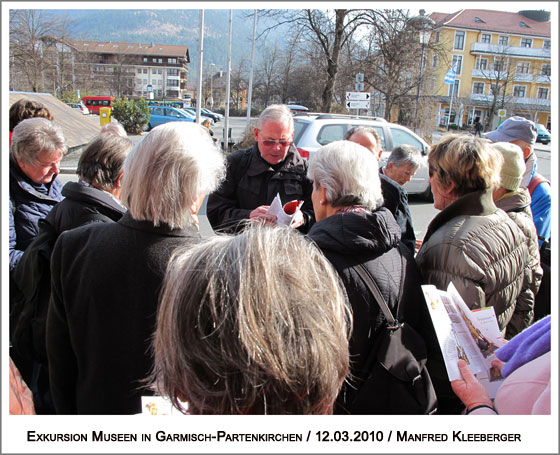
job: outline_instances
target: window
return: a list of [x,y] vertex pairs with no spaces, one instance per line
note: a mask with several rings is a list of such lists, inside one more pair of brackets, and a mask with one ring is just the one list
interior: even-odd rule
[[528,24],[522,21],[521,21],[519,25],[520,25],[521,28],[531,28]]
[[141,78],[137,78],[136,80],[136,84],[138,84],[138,85],[142,83],[142,79]]
[[438,66],[438,55],[436,54],[434,54],[432,58],[432,67],[434,68]]
[[453,95],[455,97],[457,97],[459,92],[459,88],[460,82],[458,79],[456,79],[453,85],[449,85],[448,96],[451,96],[452,92],[452,88],[454,88]]
[[551,64],[542,64],[541,71],[541,75],[550,76],[551,74]]
[[159,58],[158,61],[158,63],[162,63],[162,58]]
[[549,40],[544,40],[543,45],[543,49],[545,49],[550,50],[551,48],[551,41]]
[[104,67],[100,66],[98,66],[97,68],[96,66],[96,71],[100,72],[104,72]]
[[514,86],[513,95],[514,97],[523,98],[525,97],[526,93],[526,87],[524,86]]
[[477,17],[474,18],[474,22],[479,23],[487,23],[484,20],[477,16]]
[[157,58],[153,58],[152,61],[153,63],[157,63]]
[[436,31],[435,34],[434,41],[435,43],[439,43],[440,41],[440,31]]
[[143,62],[148,62],[148,58],[146,57],[144,57],[143,60]]
[[457,75],[460,75],[462,71],[462,56],[453,55],[452,62],[452,67],[454,67]]
[[177,63],[177,59],[175,58],[168,58],[168,63],[172,64],[176,64]]
[[544,88],[540,87],[542,88],[538,88],[538,93],[537,98],[540,99],[548,99],[549,90],[548,88]]
[[499,37],[498,44],[507,46],[509,42],[509,37],[504,35],[500,36]]
[[179,72],[179,70],[175,68],[176,69],[171,68],[173,69],[168,69],[167,74],[170,76],[178,76]]
[[137,73],[141,74],[142,73],[142,69],[140,68],[138,68],[137,71]]
[[163,111],[164,112],[162,107],[155,107],[151,109],[151,114],[154,115],[163,115]]
[[465,32],[456,32],[455,34],[454,49],[457,50],[463,50],[464,48]]
[[484,88],[485,84],[482,82],[474,82],[473,85],[473,94],[484,94]]
[[144,78],[143,80],[143,84],[147,84],[148,83],[148,79]]
[[170,87],[178,87],[180,81],[172,79],[168,79],[167,81],[167,85]]
[[521,62],[517,64],[516,72],[519,73],[524,74],[528,74],[530,70],[530,63],[528,62]]
[[158,74],[162,75],[160,74],[162,74],[162,70],[160,67],[158,70]]
[[521,47],[530,48],[532,47],[532,39],[528,38],[522,38],[521,41]]
[[157,85],[162,85],[162,80],[160,79],[157,80]]
[[112,67],[107,67],[106,70],[108,72],[114,72],[114,68]]
[[147,74],[148,72],[147,68],[144,68],[143,70],[143,74]]
[[424,147],[422,143],[408,132],[399,128],[391,127],[391,130],[393,142],[393,148],[397,147],[404,144],[411,145],[415,146],[418,150],[423,151]]
[[153,68],[152,70],[152,74],[157,74],[157,69]]
[[499,59],[501,60],[495,60],[493,63],[493,67],[494,71],[499,72],[505,71],[504,70],[505,66],[504,63],[505,63],[503,59]]
[[481,43],[487,43],[487,44],[491,43],[491,35],[489,34],[482,34],[481,37]]
[[476,59],[475,68],[475,69],[480,70],[487,70],[488,68],[488,60],[487,58],[483,58],[479,57]]

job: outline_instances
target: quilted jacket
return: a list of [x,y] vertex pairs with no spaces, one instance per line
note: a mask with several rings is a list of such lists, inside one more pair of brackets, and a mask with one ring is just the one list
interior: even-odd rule
[[537,295],[543,275],[543,271],[540,265],[540,258],[538,238],[530,207],[531,201],[531,196],[526,188],[520,188],[518,191],[509,193],[497,201],[495,201],[496,206],[506,212],[509,216],[525,234],[529,256],[525,271],[525,279],[527,283],[522,292],[519,296],[516,305],[516,313],[520,313],[525,310],[525,318],[513,319],[507,327],[507,338],[511,338],[529,325],[532,319],[535,300],[535,296]]
[[452,281],[470,309],[493,306],[502,332],[511,324],[512,329],[526,326],[530,318],[525,307],[517,308],[517,300],[526,283],[524,279],[528,258],[528,250],[525,235],[503,210],[497,208],[492,199],[492,192],[488,190],[470,193],[456,200],[437,215],[430,224],[416,260],[425,284],[435,285],[439,289],[447,289],[448,284]]

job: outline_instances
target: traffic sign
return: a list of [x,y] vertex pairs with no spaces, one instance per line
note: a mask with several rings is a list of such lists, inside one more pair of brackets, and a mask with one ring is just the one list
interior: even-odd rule
[[370,102],[371,101],[367,100],[349,101],[351,100],[347,101],[346,102],[346,107],[349,109],[369,109],[370,107]]
[[368,100],[368,104],[371,97],[371,94],[366,92],[346,92],[346,101],[363,101]]
[[362,73],[357,73],[356,76],[356,82],[361,83],[365,82],[364,81],[364,74]]
[[506,115],[506,111],[505,109],[502,109],[498,110],[498,116],[501,117],[505,117]]
[[362,82],[356,82],[355,85],[355,90],[358,92],[363,92],[364,90],[364,83]]

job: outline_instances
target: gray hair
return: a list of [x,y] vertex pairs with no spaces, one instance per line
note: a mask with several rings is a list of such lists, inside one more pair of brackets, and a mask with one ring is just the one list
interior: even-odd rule
[[286,105],[280,104],[275,104],[269,106],[263,110],[258,119],[257,124],[257,128],[260,130],[266,122],[271,122],[289,126],[292,132],[294,128],[293,116],[290,110]]
[[170,260],[163,284],[153,344],[154,356],[154,369],[150,379],[160,394],[169,398],[176,408],[183,410],[179,400],[187,401],[189,414],[329,414],[349,369],[348,341],[351,331],[351,314],[338,275],[330,263],[314,245],[296,232],[285,228],[254,225],[236,236],[220,235],[209,237],[200,244],[179,247]]
[[358,125],[349,129],[346,133],[344,137],[345,140],[349,140],[355,134],[368,134],[366,133],[372,134],[376,141],[378,151],[382,146],[382,142],[378,132],[374,127],[363,125]]
[[377,210],[383,203],[377,158],[367,149],[356,143],[348,141],[335,141],[319,149],[311,158],[309,163],[308,176],[314,183],[315,189],[320,185],[325,188],[327,201],[334,207],[345,207],[355,205],[361,205],[372,210]]
[[134,219],[151,221],[156,226],[166,222],[171,228],[183,228],[187,224],[197,224],[190,211],[190,207],[199,198],[217,189],[225,175],[225,157],[215,145],[205,129],[197,123],[171,122],[156,127],[138,144],[134,147],[125,160],[125,170],[122,182],[122,200]]
[[68,148],[61,128],[51,121],[40,117],[36,117],[24,120],[17,124],[13,131],[12,140],[10,147],[10,156],[13,160],[22,162],[33,166],[37,161],[39,154],[46,153],[53,155],[57,153],[64,154]]
[[127,134],[123,126],[119,123],[112,123],[106,125],[101,128],[100,134],[115,135],[125,138],[127,138]]
[[79,158],[77,169],[77,173],[81,179],[97,188],[107,191],[114,189],[119,177],[123,171],[124,160],[133,146],[132,141],[117,135],[101,133],[91,141]]
[[387,164],[393,162],[396,167],[400,167],[401,165],[410,164],[412,167],[417,168],[422,165],[422,157],[421,153],[415,146],[403,144],[394,148],[388,158]]

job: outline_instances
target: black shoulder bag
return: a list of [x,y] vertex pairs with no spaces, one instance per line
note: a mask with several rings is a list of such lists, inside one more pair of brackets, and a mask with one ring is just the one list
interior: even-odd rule
[[375,339],[374,346],[367,361],[368,376],[358,389],[356,395],[348,407],[352,414],[433,414],[437,409],[437,398],[426,366],[427,352],[424,340],[412,326],[398,320],[400,303],[402,298],[406,266],[405,260],[401,251],[402,267],[401,280],[396,312],[397,318],[393,316],[377,285],[366,267],[362,264],[353,267],[370,291],[385,316],[386,326]]

